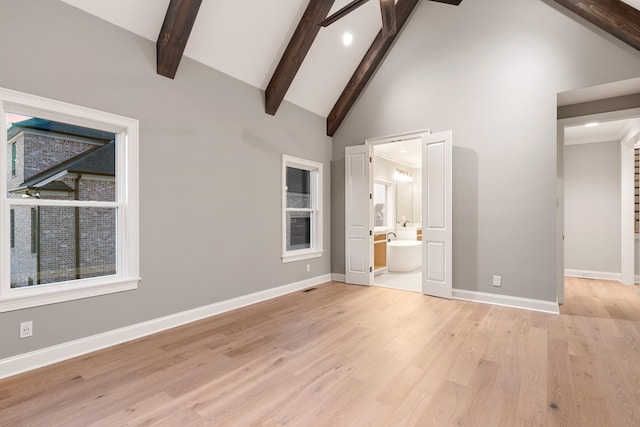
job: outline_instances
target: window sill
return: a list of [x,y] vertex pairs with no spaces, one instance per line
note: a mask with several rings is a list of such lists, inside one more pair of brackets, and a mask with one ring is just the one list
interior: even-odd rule
[[53,284],[49,286],[44,285],[37,287],[29,287],[12,289],[0,299],[0,312],[4,312],[80,299],[137,289],[140,278],[101,278],[78,281],[79,283],[73,282],[69,284]]
[[282,263],[286,263],[298,261],[320,257],[324,254],[322,250],[310,250],[303,253],[288,254],[282,255]]

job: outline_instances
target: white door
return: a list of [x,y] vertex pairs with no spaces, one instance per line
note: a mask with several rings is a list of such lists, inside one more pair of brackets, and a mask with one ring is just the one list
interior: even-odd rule
[[372,206],[371,192],[372,184],[370,145],[365,145],[346,147],[345,158],[345,255],[346,284],[371,285],[373,281]]
[[422,285],[424,294],[445,298],[452,298],[452,131],[423,135],[422,149],[423,157],[423,191],[422,206],[423,218],[422,222],[423,232],[423,260]]

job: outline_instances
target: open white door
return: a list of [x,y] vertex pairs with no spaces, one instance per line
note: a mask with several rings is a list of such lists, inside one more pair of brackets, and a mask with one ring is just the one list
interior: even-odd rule
[[370,145],[361,145],[360,146],[346,147],[345,158],[345,222],[346,284],[371,285],[373,281],[373,269],[372,216],[370,187],[372,188],[371,162]]
[[445,298],[452,298],[452,131],[447,131],[423,136],[423,191],[422,206],[423,218],[422,222],[423,232],[423,262],[422,285],[424,294]]

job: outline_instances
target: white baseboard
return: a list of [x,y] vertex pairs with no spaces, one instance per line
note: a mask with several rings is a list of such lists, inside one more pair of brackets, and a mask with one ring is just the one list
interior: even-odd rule
[[453,298],[456,299],[484,303],[543,312],[555,314],[559,314],[559,308],[558,303],[554,302],[502,295],[457,289],[453,289]]
[[239,297],[140,323],[73,341],[0,360],[0,379],[28,371],[129,341],[212,316],[291,293],[332,280],[331,273],[320,276]]
[[583,270],[565,269],[565,276],[574,277],[595,279],[606,280],[612,280],[616,281],[621,282],[621,274],[613,272],[606,272]]
[[340,282],[344,283],[346,282],[346,278],[345,274],[335,273],[331,273],[331,277],[332,281]]
[[[517,308],[550,313],[559,314],[559,307],[557,303],[553,302],[516,297],[472,291],[453,289],[453,298],[455,299],[471,301],[505,306]],[[342,282],[346,282],[346,278],[344,274],[336,273],[331,273],[332,281]]]

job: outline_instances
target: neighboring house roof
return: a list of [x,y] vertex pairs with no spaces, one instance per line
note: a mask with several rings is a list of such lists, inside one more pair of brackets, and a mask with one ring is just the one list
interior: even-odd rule
[[59,180],[69,173],[97,175],[115,177],[115,133],[108,132],[39,118],[31,118],[18,122],[12,123],[8,130],[8,140],[26,130],[35,130],[90,139],[103,144],[56,165],[35,175],[24,182],[9,192],[20,193],[30,189],[67,192],[74,190]]
[[72,191],[73,189],[58,180],[68,173],[87,174],[115,177],[115,140],[105,145],[94,148],[50,168],[30,178],[11,191],[12,192],[20,192],[31,188],[35,189],[55,191]]
[[22,131],[26,129],[30,129],[56,133],[65,135],[78,136],[88,138],[107,143],[115,139],[114,133],[58,122],[37,118],[33,118],[13,123],[12,123],[7,131],[9,140]]
[[73,191],[75,190],[63,182],[59,181],[54,181],[40,187],[36,187],[40,190],[57,191],[63,191],[68,192]]
[[106,145],[82,154],[62,163],[61,165],[68,163],[66,169],[74,173],[84,173],[98,175],[115,176],[115,142],[112,141]]

